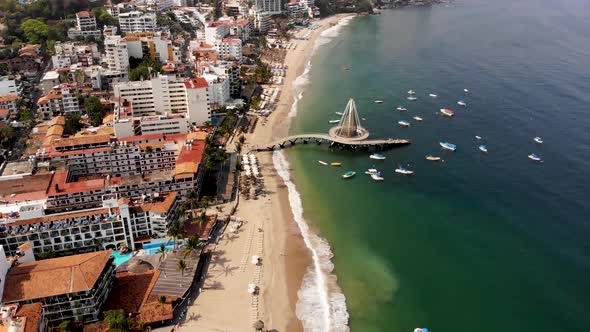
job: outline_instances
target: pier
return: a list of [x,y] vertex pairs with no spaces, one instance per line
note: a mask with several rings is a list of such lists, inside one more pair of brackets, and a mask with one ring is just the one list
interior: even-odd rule
[[321,133],[301,134],[284,137],[273,142],[252,147],[250,151],[254,152],[267,151],[271,151],[296,145],[298,143],[307,144],[314,143],[318,145],[323,143],[327,143],[332,147],[336,147],[341,149],[362,150],[369,149],[380,150],[407,145],[411,143],[408,139],[387,138],[383,139],[368,139],[369,135],[369,131],[361,126],[360,119],[353,99],[351,98],[348,103],[344,112],[337,126],[331,128],[327,134]]

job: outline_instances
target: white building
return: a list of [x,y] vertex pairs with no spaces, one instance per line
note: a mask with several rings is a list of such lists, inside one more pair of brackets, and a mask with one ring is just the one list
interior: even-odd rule
[[96,20],[94,16],[91,12],[87,11],[81,11],[76,14],[76,27],[68,30],[68,37],[72,39],[80,37],[91,37],[100,38],[101,34],[100,30],[97,27]]
[[189,117],[192,123],[201,124],[211,120],[211,116],[209,103],[208,84],[203,77],[185,80],[187,103],[192,106],[189,109]]
[[226,38],[221,40],[216,40],[214,45],[215,45],[217,53],[221,58],[231,58],[241,62],[242,56],[242,43],[240,39],[232,38]]
[[44,94],[46,95],[56,86],[60,84],[59,77],[59,73],[56,71],[47,71],[41,80],[41,88]]
[[204,74],[203,77],[207,82],[208,86],[209,98],[209,104],[214,105],[224,106],[230,98],[230,84],[229,79],[224,77],[212,74]]
[[116,36],[107,36],[104,42],[106,55],[105,58],[107,65],[110,70],[117,71],[127,71],[129,67],[129,53],[127,48],[127,44],[120,36],[114,35]]
[[145,36],[128,35],[124,38],[124,42],[127,44],[128,56],[140,59],[142,59],[145,55],[154,60],[158,60],[163,63],[170,62],[181,62],[181,52],[179,47],[173,45],[172,41],[165,37],[160,33],[155,33],[157,34]]
[[303,0],[291,0],[290,2],[285,4],[285,8],[287,12],[287,15],[292,18],[299,18],[308,17],[308,8],[305,1]]
[[260,10],[254,10],[250,12],[254,17],[254,26],[259,32],[263,34],[265,33],[270,29],[271,25],[271,14],[267,12]]
[[281,0],[255,0],[254,3],[255,7],[265,12],[267,12],[271,15],[281,14],[282,10],[281,5]]
[[0,77],[0,95],[6,95],[11,94],[20,95],[20,92],[14,79],[10,79],[7,77]]
[[125,13],[119,13],[119,23],[122,33],[137,32],[152,32],[156,30],[156,17],[155,13],[143,13],[139,11],[133,11]]
[[217,39],[222,39],[226,37],[230,33],[230,29],[229,24],[220,22],[216,22],[211,25],[204,28],[205,36],[205,41],[209,44],[214,44]]

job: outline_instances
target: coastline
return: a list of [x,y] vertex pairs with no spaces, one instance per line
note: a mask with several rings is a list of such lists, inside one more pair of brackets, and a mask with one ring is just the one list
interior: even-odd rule
[[[256,199],[241,199],[234,215],[243,221],[243,225],[237,230],[225,232],[212,252],[212,257],[198,299],[188,307],[186,318],[179,330],[201,329],[206,330],[242,331],[250,328],[255,321],[262,320],[266,328],[281,331],[304,331],[303,324],[296,315],[299,292],[306,274],[313,265],[311,251],[306,245],[299,226],[296,222],[286,183],[279,174],[273,159],[273,153],[256,153],[264,185],[263,193]],[[298,78],[304,75],[322,32],[334,26],[343,18],[352,15],[340,14],[313,23],[321,26],[308,35],[306,40],[290,40],[296,47],[287,51],[284,63],[288,68],[282,85],[273,85],[281,90],[275,111],[266,119],[260,118],[253,133],[245,134],[246,142],[242,151],[248,151],[250,147],[270,141],[289,134],[291,111],[300,94],[295,88],[300,85]],[[256,284],[259,288],[258,297],[247,293],[248,284]],[[251,256],[259,256],[262,262],[257,266],[251,263]],[[300,31],[297,35],[304,35],[308,31]]]

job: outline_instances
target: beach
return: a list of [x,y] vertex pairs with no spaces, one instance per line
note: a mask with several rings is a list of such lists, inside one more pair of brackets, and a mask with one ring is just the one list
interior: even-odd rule
[[[185,321],[179,329],[188,331],[194,328],[224,331],[242,331],[250,328],[255,321],[262,320],[265,324],[265,329],[275,329],[279,331],[301,331],[304,327],[295,315],[298,291],[301,286],[303,277],[311,263],[310,253],[302,239],[299,227],[294,220],[285,183],[274,168],[272,153],[257,153],[257,159],[264,183],[264,193],[257,199],[240,199],[235,215],[243,224],[234,231],[226,231],[213,250],[213,256],[201,292],[195,302],[188,307]],[[298,77],[304,73],[320,34],[348,15],[336,15],[313,23],[321,26],[310,33],[303,31],[296,35],[306,35],[307,40],[290,40],[297,47],[288,50],[284,63],[288,68],[283,84],[279,85],[281,92],[276,110],[265,120],[260,118],[254,133],[244,135],[247,141],[242,151],[248,151],[250,147],[269,142],[288,134],[290,112],[295,101],[294,86]],[[247,292],[249,283],[259,287],[258,296],[253,296]],[[251,262],[251,256],[260,256],[260,264],[256,265]]]

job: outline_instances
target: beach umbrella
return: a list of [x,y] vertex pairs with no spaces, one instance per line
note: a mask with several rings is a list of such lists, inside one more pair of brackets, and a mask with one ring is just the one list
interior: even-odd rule
[[254,329],[258,331],[259,331],[263,330],[264,326],[264,325],[263,321],[259,320],[253,324]]

